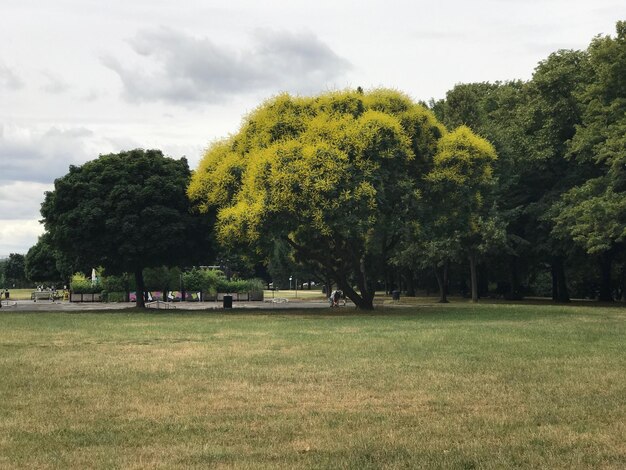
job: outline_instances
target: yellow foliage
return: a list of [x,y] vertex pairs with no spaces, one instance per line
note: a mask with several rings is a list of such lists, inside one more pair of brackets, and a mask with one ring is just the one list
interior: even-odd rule
[[265,102],[246,117],[238,133],[209,147],[189,187],[188,194],[201,211],[216,210],[218,215],[218,238],[225,243],[256,243],[267,230],[310,230],[330,237],[340,232],[348,239],[352,233],[366,238],[380,218],[379,212],[388,215],[404,195],[390,189],[403,180],[408,193],[419,196],[420,163],[431,161],[437,149],[437,142],[446,131],[430,112],[403,94],[392,90],[377,89],[366,94],[350,90],[330,92],[316,97],[297,97],[281,94]]
[[434,158],[434,167],[427,178],[433,182],[450,182],[458,185],[469,184],[476,186],[489,183],[492,176],[492,164],[497,158],[495,147],[485,139],[476,135],[467,126],[461,126],[452,132],[445,135],[439,140],[437,153]]

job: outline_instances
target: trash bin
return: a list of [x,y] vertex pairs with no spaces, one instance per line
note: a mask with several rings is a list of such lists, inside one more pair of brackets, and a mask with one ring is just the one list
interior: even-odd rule
[[231,295],[224,295],[223,300],[223,308],[232,308],[233,306],[233,296]]
[[399,301],[400,299],[400,292],[399,290],[396,290],[392,291],[392,299],[395,301]]

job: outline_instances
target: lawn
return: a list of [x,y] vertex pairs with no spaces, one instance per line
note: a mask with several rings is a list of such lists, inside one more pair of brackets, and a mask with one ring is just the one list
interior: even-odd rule
[[622,308],[455,304],[446,306],[380,310],[373,314],[358,314],[351,310],[266,313],[142,313],[36,314],[0,313],[0,468],[174,468],[178,467],[243,468],[626,468],[626,311]]

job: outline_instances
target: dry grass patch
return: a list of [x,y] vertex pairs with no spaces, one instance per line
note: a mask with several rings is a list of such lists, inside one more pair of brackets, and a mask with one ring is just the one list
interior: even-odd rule
[[0,445],[0,468],[162,468],[185,467],[238,468],[624,468],[626,464],[625,351],[623,347],[626,313],[617,309],[460,305],[398,312],[392,310],[363,315],[351,313],[328,315],[306,312],[271,314],[86,314],[0,315]]

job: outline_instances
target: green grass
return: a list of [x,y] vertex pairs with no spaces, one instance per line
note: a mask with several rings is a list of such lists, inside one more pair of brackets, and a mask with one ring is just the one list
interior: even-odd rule
[[359,314],[347,309],[337,313],[302,311],[251,314],[242,311],[225,314],[178,312],[174,313],[0,314],[0,468],[461,468],[626,468],[626,312],[619,308],[457,304]]

